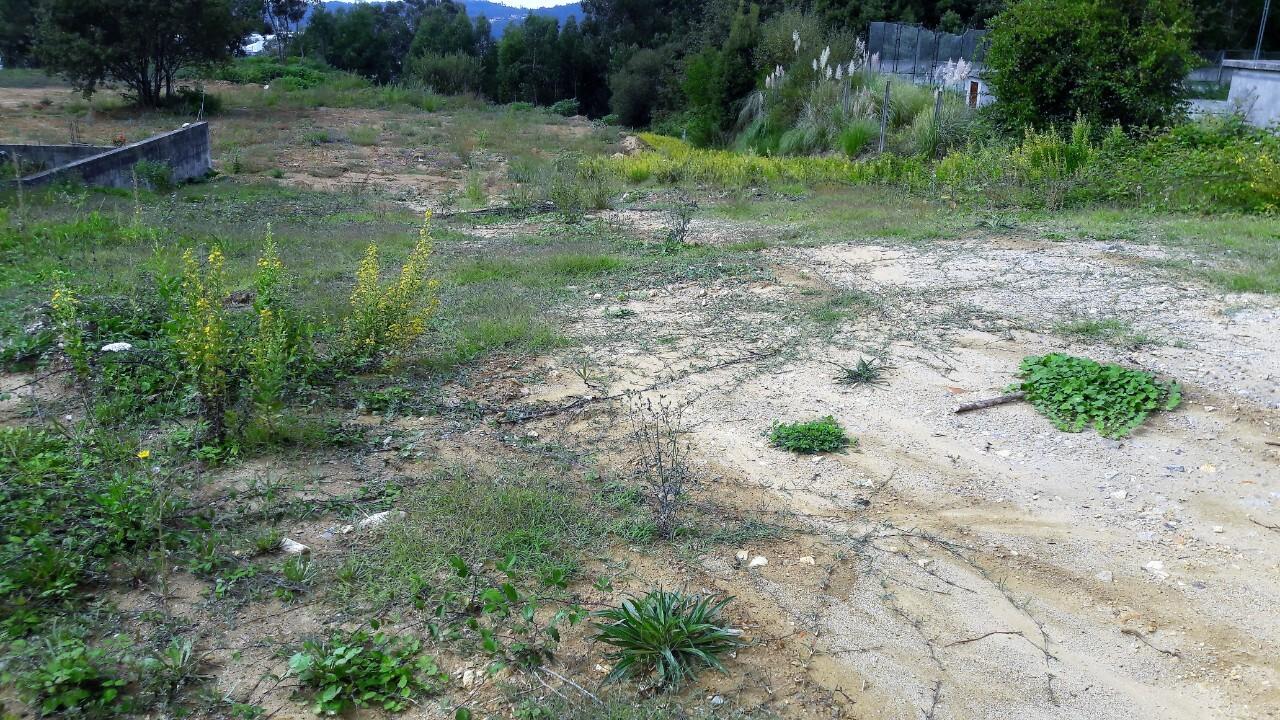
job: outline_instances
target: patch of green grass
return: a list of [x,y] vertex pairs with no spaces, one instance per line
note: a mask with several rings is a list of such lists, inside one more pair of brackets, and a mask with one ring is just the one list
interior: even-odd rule
[[860,291],[846,291],[838,294],[810,310],[810,317],[815,321],[822,324],[835,324],[855,316],[868,314],[878,308],[882,301],[871,294]]
[[404,496],[400,507],[408,513],[407,521],[391,526],[375,545],[350,556],[343,574],[348,578],[348,591],[384,599],[409,599],[425,585],[435,582],[438,574],[449,567],[449,558],[456,554],[472,565],[483,563],[488,565],[512,556],[519,570],[536,578],[557,572],[571,577],[578,568],[577,552],[599,542],[601,524],[547,477],[511,471],[488,473],[455,469],[439,473]]
[[370,126],[359,126],[348,131],[347,135],[349,140],[354,144],[362,146],[372,146],[378,144],[380,134],[378,129]]
[[45,71],[38,69],[16,68],[5,68],[0,70],[0,87],[7,88],[32,88],[52,86],[61,89],[65,89],[62,82],[55,77],[48,75]]
[[1082,318],[1057,324],[1054,328],[1054,332],[1060,335],[1081,341],[1106,344],[1125,349],[1135,349],[1154,344],[1155,340],[1146,334],[1135,331],[1128,322],[1117,318]]
[[1230,214],[1212,215],[1193,215],[1100,208],[1044,216],[1041,225],[1044,232],[1058,239],[1082,239],[1152,243],[1162,246],[1172,254],[1170,259],[1150,260],[1151,264],[1198,278],[1226,291],[1271,294],[1280,293],[1280,233],[1272,217]]
[[776,422],[771,429],[769,439],[772,445],[781,449],[804,454],[834,452],[856,444],[858,439],[849,437],[841,425],[831,415],[817,420],[784,424]]

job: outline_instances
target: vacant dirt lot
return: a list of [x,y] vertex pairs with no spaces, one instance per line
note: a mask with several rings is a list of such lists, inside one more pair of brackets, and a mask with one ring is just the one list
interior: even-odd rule
[[[530,390],[553,403],[641,387],[687,403],[709,496],[742,510],[800,520],[804,530],[786,542],[747,549],[768,557],[767,567],[738,568],[733,552],[702,558],[697,581],[752,600],[753,618],[792,626],[805,651],[796,674],[855,718],[1222,718],[1275,717],[1280,707],[1277,606],[1280,515],[1279,376],[1280,303],[1257,296],[1220,296],[1142,262],[1160,250],[1126,243],[1053,243],[1029,237],[983,237],[906,246],[855,242],[770,251],[776,282],[643,288],[625,305],[635,316],[585,321],[577,328],[607,384],[591,390],[554,359],[556,382]],[[1187,402],[1175,413],[1159,415],[1126,441],[1060,432],[1025,403],[956,416],[958,403],[1000,394],[1024,356],[1060,350],[1121,362],[1185,381]],[[773,420],[809,419],[832,413],[861,440],[857,451],[812,459],[769,448],[765,436]],[[814,293],[857,294],[866,304],[824,338],[803,335],[780,309]],[[1080,316],[1120,318],[1153,340],[1131,352],[1048,335],[1052,324]],[[887,386],[852,388],[835,383],[836,368],[878,351],[892,364]],[[609,421],[588,411],[535,425],[543,437],[567,432],[589,447]]]
[[[551,214],[438,217],[437,258],[450,300],[511,308],[564,336],[525,353],[503,338],[455,366],[431,410],[375,417],[343,388],[305,412],[329,411],[369,431],[356,448],[279,451],[195,474],[201,502],[228,514],[275,496],[316,504],[269,529],[314,547],[321,580],[302,601],[236,592],[234,582],[180,571],[116,585],[109,597],[134,635],[161,634],[148,618],[160,617],[198,640],[200,674],[222,699],[259,707],[270,718],[309,718],[286,660],[303,639],[362,624],[385,610],[335,579],[347,558],[379,551],[377,533],[346,535],[340,528],[372,505],[359,492],[396,480],[409,496],[442,468],[463,466],[501,475],[536,467],[573,498],[602,493],[596,470],[624,478],[636,456],[626,439],[628,392],[683,405],[698,482],[690,507],[750,542],[629,543],[611,534],[590,550],[568,593],[593,610],[660,585],[735,595],[729,616],[752,643],[729,661],[727,676],[706,673],[679,701],[720,716],[949,720],[999,718],[1140,720],[1280,718],[1280,300],[1275,295],[1222,293],[1195,274],[1204,257],[1170,243],[1062,235],[1033,225],[996,228],[942,217],[936,205],[879,190],[870,200],[851,188],[777,196],[688,189],[702,204],[673,260],[659,249],[671,220],[662,191],[621,193],[617,207],[570,226]],[[204,242],[204,224],[242,242],[241,261],[273,219],[286,253],[326,312],[344,302],[351,260],[376,232],[414,238],[413,216],[380,226],[383,209],[500,205],[514,159],[545,161],[560,150],[604,151],[618,131],[538,116],[317,108],[285,110],[233,105],[214,125],[217,164],[225,177],[182,196],[147,198],[147,221],[177,226]],[[1024,357],[1053,351],[1117,362],[1183,383],[1184,403],[1120,441],[1059,431],[1026,403],[956,415],[958,404],[1002,394]],[[565,633],[553,675],[509,674],[469,684],[481,659],[443,656],[448,692],[409,711],[407,717],[449,718],[462,702],[491,717],[510,717],[514,698],[580,694],[561,675],[595,690],[609,668],[583,625]],[[0,138],[58,141],[150,133],[173,118],[110,108],[86,116],[65,88],[0,89]],[[45,421],[73,392],[33,371],[1,377],[0,424]],[[847,453],[800,457],[769,446],[771,424],[833,416],[859,440]],[[881,385],[846,386],[835,376],[865,356],[887,366]],[[611,261],[567,280],[538,264],[553,255]],[[389,627],[418,633],[420,618],[403,605],[386,614]],[[404,366],[370,384],[420,380],[435,370]],[[745,269],[720,266],[741,257],[696,253],[727,248],[752,256]],[[845,205],[856,224],[813,221]],[[770,216],[751,209],[775,201],[792,209]],[[769,561],[748,569],[738,554]]]

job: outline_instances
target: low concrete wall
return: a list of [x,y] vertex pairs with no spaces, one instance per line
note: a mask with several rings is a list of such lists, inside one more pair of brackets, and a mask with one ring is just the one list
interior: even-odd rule
[[109,146],[75,145],[36,145],[0,144],[0,176],[11,174],[13,158],[17,157],[22,165],[44,169],[50,169],[79,160],[98,155],[113,149]]
[[1251,124],[1260,127],[1268,127],[1280,123],[1280,61],[1266,61],[1226,60],[1222,65],[1233,69],[1228,101],[1245,112],[1245,119]]
[[209,127],[207,122],[199,122],[177,130],[154,136],[145,140],[117,148],[106,149],[94,155],[77,159],[64,165],[22,178],[21,183],[25,186],[36,186],[64,180],[80,181],[90,185],[124,188],[133,186],[133,166],[141,160],[167,163],[172,169],[174,182],[180,182],[205,176],[211,168]]

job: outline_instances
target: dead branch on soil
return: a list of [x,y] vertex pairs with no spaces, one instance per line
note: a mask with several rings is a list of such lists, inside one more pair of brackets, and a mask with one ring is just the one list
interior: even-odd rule
[[979,401],[977,401],[959,406],[954,412],[957,414],[978,410],[1013,402],[1019,401],[1025,398],[1026,392],[1017,392]]
[[1280,525],[1273,525],[1261,522],[1251,517],[1249,517],[1250,522],[1264,528],[1274,531],[1280,532]]
[[1156,646],[1148,639],[1147,635],[1136,629],[1127,627],[1121,629],[1121,633],[1135,638],[1150,648],[1166,655],[1177,658],[1181,658],[1179,650],[1169,650]]
[[693,369],[683,375],[654,383],[644,388],[603,396],[588,396],[577,399],[564,405],[524,414],[500,418],[496,421],[502,425],[516,425],[577,410],[596,403],[617,401],[632,393],[647,393],[661,389],[696,375],[743,363],[759,361],[775,356],[782,352],[783,346],[748,354],[733,358],[704,367]]

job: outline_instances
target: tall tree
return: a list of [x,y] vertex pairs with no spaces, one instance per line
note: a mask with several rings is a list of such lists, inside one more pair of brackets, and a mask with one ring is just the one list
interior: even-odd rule
[[35,60],[33,49],[36,20],[33,0],[0,0],[0,62],[6,67],[19,67],[29,64]]
[[275,38],[275,42],[278,53],[282,61],[286,56],[288,45],[288,40],[297,30],[300,22],[306,16],[307,10],[314,0],[264,0],[264,14]]
[[302,46],[318,55],[334,67],[361,75],[376,82],[387,83],[399,77],[404,59],[408,54],[414,34],[411,26],[410,9],[400,3],[389,3],[381,5],[363,4],[337,13],[329,13],[321,9],[316,12],[300,40]]
[[92,94],[104,81],[113,80],[127,84],[138,103],[153,107],[173,92],[173,80],[181,68],[195,64],[225,61],[240,49],[244,40],[261,16],[262,4],[240,0],[44,0],[39,7],[39,29],[37,35],[37,53],[46,66],[59,73],[86,95]]

